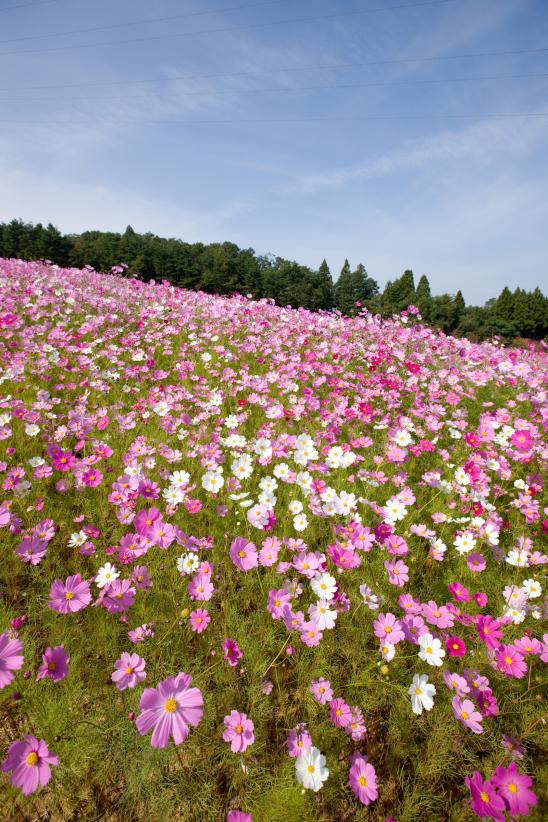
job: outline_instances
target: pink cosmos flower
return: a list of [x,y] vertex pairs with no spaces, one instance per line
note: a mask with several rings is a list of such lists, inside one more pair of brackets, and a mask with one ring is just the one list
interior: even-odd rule
[[267,610],[271,613],[273,619],[281,619],[284,613],[284,609],[291,601],[291,594],[286,589],[280,588],[282,589],[274,589],[268,592]]
[[465,678],[456,673],[452,673],[448,671],[444,671],[443,675],[444,681],[448,688],[455,691],[458,696],[463,697],[470,692],[470,688]]
[[196,633],[201,634],[207,627],[211,620],[208,611],[204,609],[196,609],[190,613],[190,628]]
[[511,438],[511,443],[516,450],[521,451],[526,451],[530,450],[532,443],[532,439],[530,431],[525,429],[516,429]]
[[455,657],[461,657],[465,655],[466,651],[466,645],[463,640],[459,637],[455,636],[448,636],[445,641],[445,647],[448,655]]
[[140,511],[137,515],[134,522],[135,529],[137,533],[150,539],[152,535],[152,528],[155,522],[162,519],[162,514],[158,509],[153,507],[147,510]]
[[280,547],[280,542],[275,538],[269,537],[264,540],[258,556],[259,563],[264,567],[270,567],[276,563],[278,559]]
[[388,644],[396,644],[403,640],[405,637],[401,624],[391,612],[386,614],[380,613],[378,618],[373,624],[374,632],[377,637]]
[[45,540],[32,536],[30,537],[25,537],[20,544],[16,552],[21,558],[25,562],[35,566],[40,563],[46,553],[48,544]]
[[486,562],[485,557],[481,554],[475,552],[466,556],[466,560],[467,564],[471,571],[476,572],[481,572],[485,570],[486,566]]
[[401,560],[396,560],[391,562],[385,561],[384,566],[388,572],[389,576],[389,582],[395,586],[402,587],[409,581],[409,577],[408,573],[409,569],[407,565]]
[[330,682],[322,677],[312,682],[310,689],[311,693],[319,704],[324,705],[332,700],[333,694]]
[[50,589],[48,607],[63,614],[74,613],[83,609],[91,602],[91,597],[90,586],[88,582],[82,579],[80,573],[67,578],[64,582],[58,579],[54,581]]
[[351,766],[349,772],[348,782],[355,796],[362,804],[367,805],[376,800],[378,796],[377,779],[376,773],[374,767],[366,760],[368,758],[356,752],[351,756]]
[[528,815],[531,807],[535,806],[538,802],[537,797],[531,789],[532,781],[528,775],[520,773],[515,762],[511,762],[509,766],[505,768],[500,766],[496,770],[491,780],[492,783],[504,801],[508,811],[512,817],[516,815]]
[[223,644],[224,659],[228,662],[230,666],[235,667],[243,656],[243,652],[239,648],[236,642],[230,638],[226,638]]
[[57,682],[62,680],[67,676],[69,659],[62,645],[53,648],[47,647],[42,657],[42,664],[40,665],[36,679],[38,681],[46,677],[50,678],[52,681]]
[[197,573],[188,584],[188,592],[191,599],[198,601],[210,601],[215,589],[212,583],[209,575]]
[[476,710],[474,703],[468,699],[462,699],[458,696],[454,696],[452,702],[452,706],[454,715],[458,719],[468,728],[477,734],[481,734],[483,730],[481,723],[483,718],[480,712]]
[[304,749],[312,748],[312,740],[310,734],[302,723],[288,733],[287,746],[289,756],[294,758],[299,756]]
[[23,646],[20,640],[16,638],[12,639],[7,631],[0,635],[0,689],[10,684],[14,678],[12,671],[19,670],[22,666],[24,661],[23,652]]
[[309,647],[314,647],[318,646],[323,636],[322,632],[315,621],[310,620],[303,623],[300,629],[300,638],[303,643]]
[[487,817],[492,819],[496,822],[504,822],[504,816],[503,812],[505,808],[504,802],[495,790],[492,784],[487,780],[484,781],[481,775],[478,771],[474,771],[472,777],[465,777],[465,783],[469,790],[471,795],[471,807],[475,814],[481,818]]
[[237,809],[228,812],[226,818],[226,822],[252,822],[252,815]]
[[229,553],[232,561],[238,569],[245,572],[257,567],[258,565],[258,554],[255,544],[242,537],[238,537],[232,542]]
[[353,741],[357,742],[362,740],[365,736],[367,732],[362,711],[359,707],[353,706],[351,709],[351,719],[345,729],[347,733],[349,733]]
[[117,579],[102,590],[100,599],[101,603],[109,613],[122,613],[128,610],[135,601],[136,593],[136,588],[131,584],[131,580]]
[[454,617],[446,606],[439,606],[432,600],[422,606],[422,614],[427,622],[440,628],[452,627],[454,623]]
[[148,574],[148,568],[145,566],[135,566],[131,576],[131,580],[139,589],[143,590],[147,590],[152,587],[153,584]]
[[332,699],[329,705],[330,709],[330,721],[337,727],[342,728],[347,726],[350,722],[352,718],[351,709],[342,698]]
[[170,676],[158,684],[157,688],[146,688],[141,696],[139,707],[141,712],[136,721],[136,727],[140,734],[144,735],[152,729],[151,746],[155,748],[164,748],[168,746],[171,736],[176,745],[182,744],[189,734],[189,726],[195,727],[201,722],[203,714],[203,698],[200,689],[190,686],[193,677],[183,672],[179,672],[176,677]]
[[14,786],[20,788],[24,795],[29,795],[35,792],[39,786],[46,786],[51,778],[51,766],[58,766],[58,757],[50,752],[45,740],[39,740],[29,734],[21,741],[16,741],[10,744],[6,757],[2,765],[2,772],[11,774],[11,781]]
[[225,716],[224,721],[226,728],[223,734],[223,740],[231,743],[231,750],[235,753],[243,753],[254,741],[254,724],[244,713],[240,713],[233,709],[229,715]]
[[146,678],[145,665],[145,660],[136,653],[131,653],[123,652],[120,657],[114,664],[115,670],[111,675],[111,679],[116,685],[117,689],[121,691],[128,688],[133,689]]
[[527,666],[522,655],[514,645],[501,645],[497,650],[495,654],[495,659],[499,670],[508,676],[518,678],[524,677],[527,671]]

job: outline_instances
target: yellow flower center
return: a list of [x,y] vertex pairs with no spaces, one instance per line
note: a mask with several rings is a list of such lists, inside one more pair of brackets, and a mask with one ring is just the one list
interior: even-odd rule
[[489,802],[489,798],[487,793],[483,791],[482,791],[480,795],[481,799],[484,803],[488,803]]
[[239,557],[242,558],[246,557],[245,556],[245,551],[241,550],[239,553]]
[[416,690],[415,691],[416,695],[421,695],[422,693],[422,689],[418,687],[414,689]]
[[367,781],[365,777],[364,776],[360,776],[358,780],[358,782],[361,787],[365,787],[367,785]]
[[243,732],[243,728],[242,725],[237,725],[235,729],[238,734],[241,734]]
[[510,656],[506,656],[505,659],[505,661],[507,665],[511,665],[512,663],[512,658]]
[[128,675],[133,673],[133,670],[131,666],[127,666],[125,670],[125,673],[128,674]]
[[513,794],[517,793],[517,786],[513,783],[509,783],[508,787],[509,791]]
[[461,716],[465,721],[468,717],[468,713],[466,711],[462,711],[461,714]]
[[48,670],[53,671],[57,670],[56,669],[56,665],[54,661],[50,661],[48,665]]
[[65,594],[65,599],[68,601],[72,600],[74,596],[74,593],[70,591],[67,591]]
[[34,751],[27,755],[26,760],[26,764],[30,766],[32,766],[36,765],[38,761],[38,757],[37,753]]
[[170,698],[164,703],[164,707],[167,713],[174,713],[177,709],[177,702],[175,698]]
[[311,774],[314,773],[314,766],[310,764],[310,765],[307,766],[307,772]]

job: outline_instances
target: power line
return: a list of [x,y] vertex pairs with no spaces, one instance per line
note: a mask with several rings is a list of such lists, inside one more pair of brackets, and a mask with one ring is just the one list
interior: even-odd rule
[[159,125],[208,125],[295,124],[323,122],[330,123],[384,121],[412,121],[435,120],[476,119],[504,119],[543,118],[548,117],[548,111],[540,112],[484,113],[459,114],[428,114],[406,115],[368,115],[357,117],[317,117],[295,118],[254,118],[175,120],[79,120],[44,120],[40,121],[24,120],[0,120],[0,125],[32,125],[36,126],[49,125],[59,126],[98,125],[118,125],[122,126]]
[[106,46],[130,44],[180,38],[193,37],[206,34],[214,34],[265,28],[273,26],[316,21],[371,14],[397,10],[424,7],[441,6],[449,3],[460,2],[460,0],[420,0],[422,1],[408,4],[401,4],[367,9],[308,16],[257,23],[179,33],[169,33],[158,35],[152,35],[128,39],[105,41],[97,43],[78,45],[70,45],[32,49],[17,50],[6,52],[0,52],[0,56],[4,56],[76,50]]
[[426,63],[440,61],[470,59],[491,57],[542,54],[548,52],[548,47],[531,49],[505,50],[435,56],[399,58],[345,63],[319,64],[299,67],[287,67],[247,71],[184,75],[174,75],[170,77],[166,77],[130,80],[118,80],[19,86],[11,87],[0,87],[0,91],[14,91],[43,90],[63,88],[78,88],[143,84],[203,79],[234,78],[279,73],[289,73],[316,70],[333,70],[385,65],[399,65],[411,63]]
[[[0,40],[0,44],[19,42],[78,34],[89,33],[106,30],[111,30],[131,26],[154,23],[174,21],[175,20],[209,15],[272,5],[277,5],[280,3],[288,2],[288,0],[261,0],[261,2],[249,3],[203,11],[196,11],[167,16],[147,18],[139,20],[99,26],[69,30],[46,34],[31,35],[4,40]],[[57,0],[41,0],[41,2],[27,4],[29,5],[38,5],[42,3],[46,3],[57,2]]]
[[178,93],[159,93],[151,92],[147,94],[129,95],[94,96],[65,96],[0,98],[0,103],[7,102],[18,102],[79,101],[97,100],[101,101],[122,100],[179,98],[181,96],[209,96],[229,94],[253,94],[326,90],[385,87],[413,85],[425,85],[451,83],[486,81],[496,81],[510,79],[548,78],[548,72],[540,73],[479,76],[475,77],[461,77],[437,79],[418,79],[395,81],[387,81],[323,85],[313,85],[286,87],[279,87],[252,89],[228,89],[201,91],[182,91]]
[[59,1],[57,0],[33,0],[33,2],[29,2],[17,5],[8,6],[0,7],[0,13],[5,11],[14,10],[41,5],[50,4]]

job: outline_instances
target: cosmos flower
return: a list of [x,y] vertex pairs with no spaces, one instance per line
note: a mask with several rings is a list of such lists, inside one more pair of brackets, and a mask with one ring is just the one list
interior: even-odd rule
[[42,663],[39,668],[36,680],[40,680],[46,677],[55,682],[61,681],[67,676],[69,659],[62,645],[53,648],[47,647],[42,657]]
[[9,745],[7,755],[2,764],[2,772],[11,774],[10,778],[13,785],[21,790],[25,796],[34,793],[39,786],[44,787],[51,779],[51,766],[58,766],[58,757],[49,750],[46,742],[28,734],[23,740],[14,742]]
[[326,765],[326,758],[315,746],[304,749],[300,755],[296,758],[295,763],[296,777],[298,782],[306,789],[310,789],[316,792],[322,788],[329,775],[329,771]]
[[0,690],[8,685],[13,681],[14,677],[13,671],[20,670],[24,662],[23,651],[23,646],[18,638],[11,638],[8,632],[5,632],[0,635]]
[[243,753],[254,741],[254,724],[244,713],[240,713],[233,709],[229,715],[225,716],[224,721],[226,727],[223,733],[223,740],[231,743],[231,750],[235,753]]
[[131,653],[123,652],[119,659],[114,664],[115,669],[111,676],[112,681],[116,684],[117,689],[121,691],[130,688],[134,688],[146,678],[145,665],[145,660],[135,653]]
[[155,748],[163,748],[167,747],[171,738],[177,746],[187,738],[191,727],[196,727],[201,721],[203,713],[203,699],[201,691],[195,687],[190,687],[193,678],[182,671],[177,676],[170,676],[158,684],[157,688],[146,688],[142,693],[139,705],[140,713],[136,720],[136,727],[140,734],[144,735],[152,729],[151,746]]
[[78,612],[87,606],[91,601],[91,595],[90,586],[88,582],[82,579],[80,573],[69,577],[64,581],[57,579],[52,584],[50,589],[48,607],[53,610],[65,614]]

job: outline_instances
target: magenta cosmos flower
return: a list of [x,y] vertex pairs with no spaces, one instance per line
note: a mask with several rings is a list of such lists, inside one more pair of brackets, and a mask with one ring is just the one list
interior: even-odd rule
[[69,659],[62,645],[53,648],[47,647],[42,657],[42,664],[40,665],[36,679],[38,681],[46,677],[50,678],[52,681],[57,682],[62,680],[67,676]]
[[12,671],[18,670],[22,667],[24,659],[23,654],[23,646],[19,639],[11,639],[8,633],[5,632],[0,635],[0,689],[10,684],[14,678]]
[[455,657],[461,657],[465,655],[466,651],[466,645],[462,639],[456,636],[449,636],[445,641],[445,647],[448,655]]
[[141,697],[139,706],[141,713],[136,720],[136,727],[140,734],[144,735],[153,728],[151,740],[151,746],[155,748],[164,748],[168,746],[171,736],[177,746],[187,738],[190,726],[196,727],[201,721],[203,713],[203,699],[201,691],[195,687],[189,687],[193,677],[181,671],[176,677],[170,676],[164,680],[155,688],[146,688]]
[[2,772],[7,773],[11,772],[11,781],[14,786],[20,788],[24,795],[33,794],[39,786],[44,786],[51,780],[51,765],[58,765],[58,757],[50,752],[44,740],[37,740],[34,736],[28,735],[21,741],[17,741],[10,744],[7,755],[2,765]]
[[351,766],[349,772],[348,782],[355,796],[362,804],[367,805],[376,800],[378,796],[377,781],[376,773],[374,768],[367,760],[367,758],[356,752],[351,759]]
[[347,726],[350,722],[352,718],[351,709],[342,698],[337,698],[330,701],[330,721],[337,727],[342,728]]
[[64,614],[73,613],[81,610],[87,606],[91,601],[90,585],[87,581],[83,580],[80,574],[76,574],[67,578],[65,582],[59,579],[55,580],[50,589],[48,608]]
[[231,743],[231,751],[237,753],[243,753],[254,741],[254,724],[244,713],[240,713],[233,709],[229,715],[225,716],[224,721],[226,728],[223,734],[223,740]]
[[131,584],[131,580],[117,579],[111,583],[104,589],[103,594],[102,603],[109,613],[121,613],[127,611],[135,601],[136,593],[136,588]]
[[146,678],[145,665],[145,660],[136,653],[123,652],[120,658],[114,663],[115,671],[111,674],[111,679],[116,685],[117,689],[121,691],[128,688],[132,689]]
[[233,667],[237,665],[239,660],[242,658],[243,654],[235,641],[229,638],[226,638],[223,644],[224,659]]
[[532,781],[528,775],[520,773],[515,762],[511,762],[507,768],[498,766],[491,780],[493,785],[503,799],[511,816],[520,815],[528,816],[531,807],[536,805],[538,801],[537,797],[531,789]]
[[237,537],[232,543],[230,549],[230,557],[235,566],[240,570],[246,572],[258,566],[258,553],[254,544],[243,537]]
[[474,813],[480,817],[487,817],[496,820],[496,822],[504,822],[504,816],[503,812],[505,808],[504,802],[495,790],[492,784],[487,780],[484,781],[481,775],[478,771],[474,771],[472,777],[466,776],[465,783],[469,790],[471,795],[471,806]]

